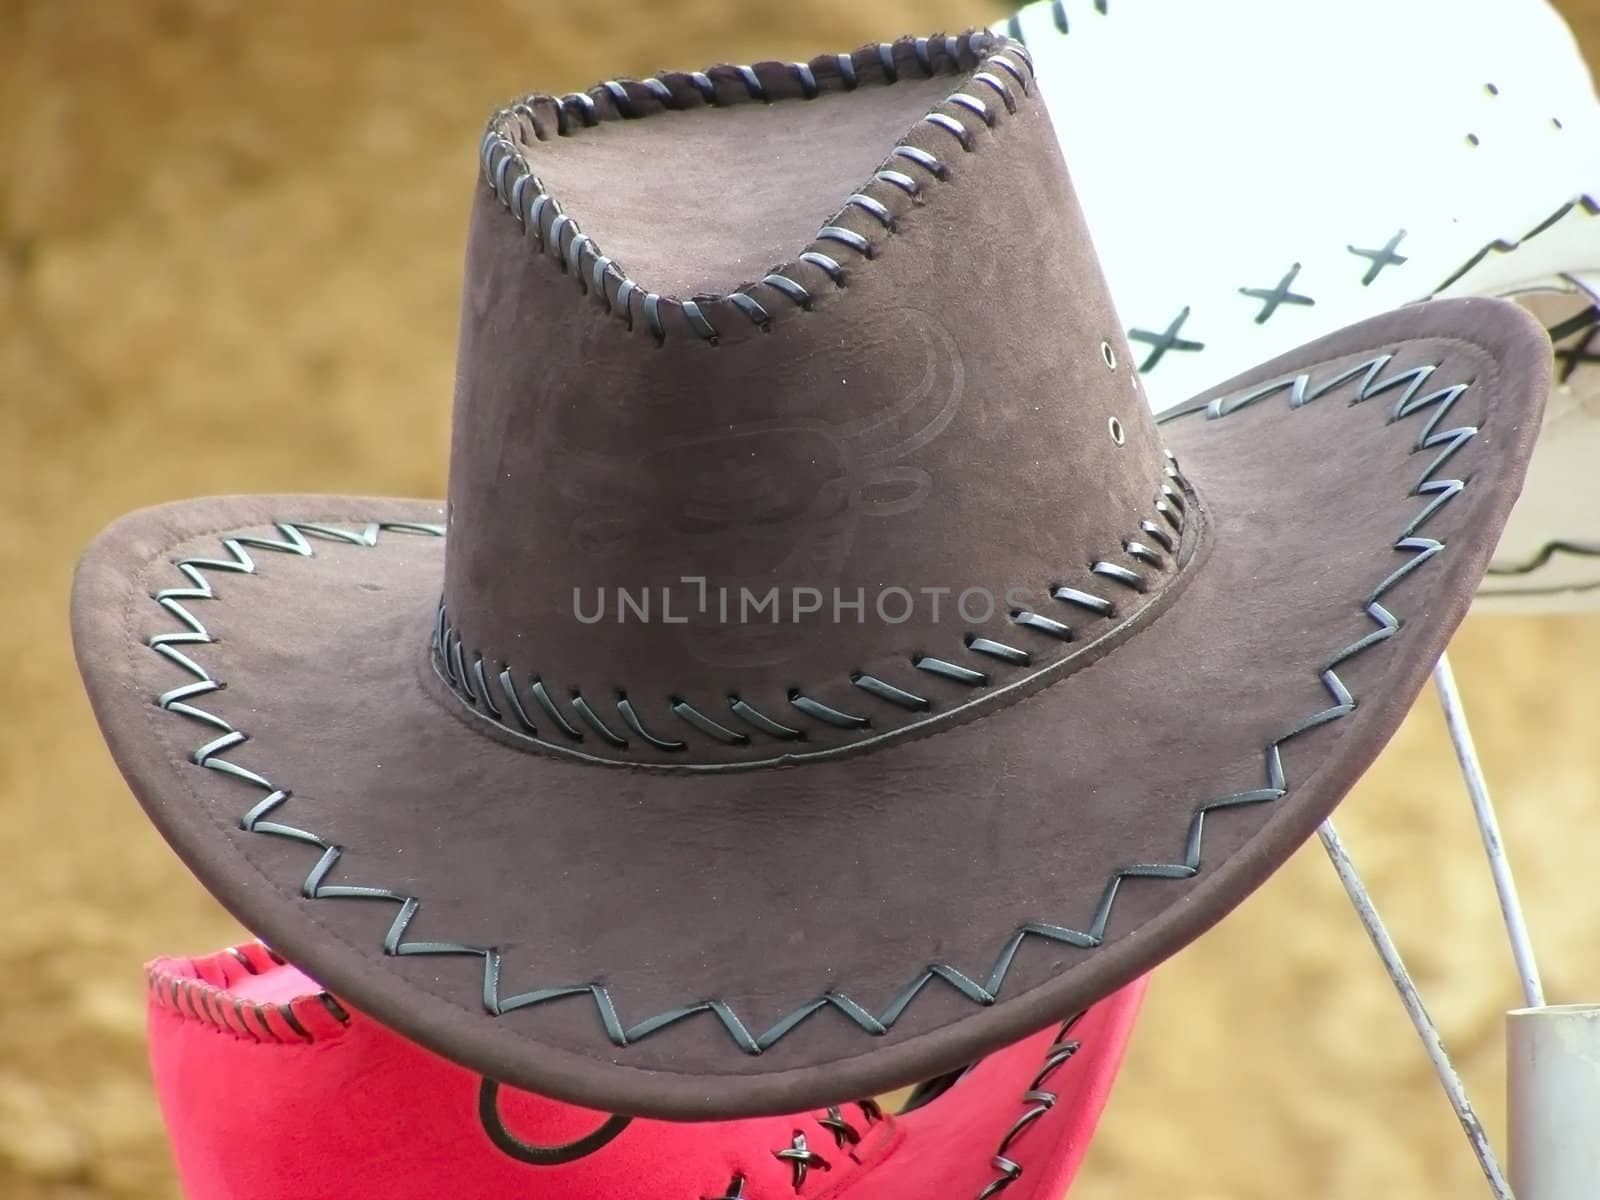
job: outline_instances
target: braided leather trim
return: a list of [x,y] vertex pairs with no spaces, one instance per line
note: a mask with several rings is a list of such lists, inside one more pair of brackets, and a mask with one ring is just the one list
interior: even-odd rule
[[1358,702],[1337,674],[1338,666],[1399,634],[1403,625],[1380,601],[1398,582],[1424,567],[1445,549],[1444,543],[1419,532],[1436,513],[1465,489],[1466,480],[1435,477],[1444,464],[1479,432],[1478,426],[1439,427],[1470,383],[1422,392],[1438,364],[1424,365],[1379,378],[1394,356],[1384,353],[1313,386],[1308,371],[1240,395],[1221,398],[1207,405],[1207,419],[1218,419],[1282,392],[1293,410],[1358,379],[1357,404],[1398,389],[1390,424],[1426,413],[1410,454],[1436,449],[1410,494],[1429,502],[1403,525],[1392,547],[1407,558],[1360,602],[1373,630],[1333,653],[1318,675],[1332,703],[1296,721],[1262,749],[1263,786],[1199,801],[1193,809],[1181,850],[1175,861],[1133,864],[1112,871],[1095,908],[1078,927],[1029,921],[1010,933],[981,982],[946,961],[919,968],[884,1010],[876,1014],[842,991],[829,990],[799,1004],[769,1028],[755,1033],[728,1003],[698,998],[626,1025],[604,983],[556,984],[509,996],[501,995],[501,955],[498,947],[439,941],[408,941],[404,935],[424,900],[382,885],[331,882],[344,849],[313,831],[270,818],[291,801],[291,790],[224,756],[250,740],[247,733],[191,702],[225,686],[178,647],[211,644],[212,638],[187,605],[216,599],[206,572],[255,573],[249,548],[311,558],[314,537],[373,549],[384,532],[443,536],[442,526],[376,522],[356,531],[320,524],[280,522],[277,538],[236,534],[220,539],[226,558],[186,558],[174,564],[188,585],[158,591],[153,600],[180,628],[151,636],[146,645],[195,679],[150,699],[160,710],[206,727],[209,736],[188,758],[193,767],[220,773],[257,793],[258,800],[239,817],[242,830],[303,843],[318,853],[299,890],[308,900],[384,900],[397,904],[397,913],[381,944],[384,955],[467,956],[482,963],[482,1006],[493,1016],[567,997],[589,995],[608,1041],[623,1048],[698,1014],[711,1013],[740,1052],[758,1056],[826,1007],[836,1010],[871,1038],[885,1035],[930,984],[948,987],[978,1006],[994,1005],[1021,945],[1030,938],[1089,951],[1101,945],[1124,879],[1190,879],[1202,870],[1204,821],[1212,812],[1278,801],[1290,791],[1280,752],[1284,742],[1353,713]]
[[231,988],[242,976],[258,974],[284,962],[260,943],[247,943],[204,958],[192,959],[158,958],[145,966],[149,1002],[186,1020],[199,1022],[217,1031],[260,1043],[305,1044],[329,1040],[349,1025],[349,1013],[326,991],[303,994],[281,1003],[248,1000],[232,994]]
[[[907,659],[907,677],[889,680],[855,670],[847,680],[863,694],[856,712],[825,705],[797,687],[788,694],[789,710],[765,713],[730,687],[716,693],[726,697],[728,713],[713,715],[676,696],[643,701],[620,688],[606,701],[585,697],[580,690],[557,688],[540,675],[486,657],[480,650],[466,648],[441,599],[430,648],[435,672],[459,700],[510,735],[560,752],[580,744],[609,746],[612,751],[688,752],[692,745],[744,747],[756,742],[794,743],[816,728],[858,734],[858,740],[883,736],[872,720],[875,713],[912,714],[919,718],[941,709],[937,694],[909,675],[918,671],[966,689],[946,710],[963,707],[985,688],[1004,685],[1055,665],[1054,651],[1068,643],[1091,642],[1109,631],[1124,614],[1117,600],[1149,593],[1180,569],[1179,555],[1192,489],[1169,452],[1163,482],[1152,503],[1151,514],[1110,553],[1094,561],[1074,586],[1054,582],[1046,589],[1059,606],[1049,614],[1015,608],[1009,616],[1018,644],[967,632],[947,659],[919,653]],[[786,760],[847,750],[849,742],[805,755],[781,751]],[[609,722],[602,710],[608,703],[617,713]],[[607,756],[584,754],[598,761],[613,761]]]
[[859,263],[876,257],[904,214],[921,201],[929,184],[947,181],[949,173],[941,157],[915,146],[897,144],[864,190],[849,197],[795,260],[726,295],[682,299],[659,294],[639,284],[587,234],[540,180],[523,149],[527,142],[576,135],[602,121],[645,118],[662,112],[750,102],[809,101],[826,91],[847,92],[868,84],[893,85],[904,70],[928,78],[972,72],[959,89],[917,123],[946,131],[963,153],[979,149],[979,128],[991,132],[1019,107],[1016,93],[1031,94],[1032,62],[1026,50],[984,30],[959,36],[902,39],[844,54],[819,56],[808,63],[762,63],[751,66],[717,65],[698,72],[669,72],[642,80],[609,80],[579,94],[528,96],[494,113],[479,146],[484,181],[543,254],[631,330],[641,327],[660,342],[676,327],[715,347],[721,340],[718,312],[767,332],[774,328],[774,313],[787,309],[810,310],[821,291],[843,289]]

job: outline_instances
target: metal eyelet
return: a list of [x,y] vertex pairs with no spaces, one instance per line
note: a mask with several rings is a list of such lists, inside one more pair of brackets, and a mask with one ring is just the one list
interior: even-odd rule
[[1109,418],[1108,426],[1111,439],[1115,445],[1120,447],[1125,445],[1126,437],[1125,431],[1118,417],[1113,416]]
[[1102,340],[1100,347],[1101,356],[1108,369],[1115,370],[1117,365],[1117,361],[1115,353],[1111,345],[1108,341]]

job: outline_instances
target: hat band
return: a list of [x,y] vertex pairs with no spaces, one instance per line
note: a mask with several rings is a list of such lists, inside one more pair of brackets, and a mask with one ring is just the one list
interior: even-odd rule
[[[895,680],[857,671],[839,679],[789,689],[785,708],[758,707],[729,678],[659,697],[619,686],[605,697],[590,695],[468,644],[441,599],[430,644],[432,670],[456,702],[497,736],[531,750],[550,751],[584,761],[677,770],[741,769],[831,758],[963,720],[1026,696],[1098,660],[1151,622],[1184,590],[1204,539],[1199,497],[1169,453],[1163,482],[1147,514],[1121,536],[1115,554],[1136,567],[1096,557],[1076,586],[1047,581],[1039,590],[1049,606],[1013,607],[1008,615],[1015,635],[1004,641],[971,633],[952,636],[947,644],[913,656]],[[928,677],[961,685],[970,695],[954,705],[934,700]],[[1121,616],[1059,658],[1051,653],[1077,640],[1076,624]],[[684,698],[691,691],[724,697],[725,711]],[[828,741],[822,748],[812,742],[822,734]]]

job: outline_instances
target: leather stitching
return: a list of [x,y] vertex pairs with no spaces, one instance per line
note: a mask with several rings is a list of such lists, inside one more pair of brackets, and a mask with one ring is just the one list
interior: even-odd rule
[[[675,695],[655,703],[667,715],[646,717],[624,688],[615,693],[616,724],[608,723],[597,699],[584,697],[580,691],[552,688],[544,677],[486,657],[480,649],[466,649],[442,599],[437,610],[430,652],[434,671],[458,700],[520,742],[530,738],[558,750],[565,748],[549,739],[558,734],[573,744],[597,740],[620,751],[652,749],[682,754],[691,746],[677,735],[686,734],[704,744],[744,747],[763,738],[778,742],[804,741],[808,724],[879,738],[871,715],[833,708],[794,688],[787,699],[793,712],[767,713],[727,688],[729,716],[712,716]],[[1053,583],[1047,591],[1063,607],[1051,616],[1020,608],[1010,614],[1011,624],[1029,640],[1052,646],[1072,642],[1088,645],[1079,635],[1078,616],[1097,625],[1118,615],[1117,590],[1144,596],[1185,566],[1179,557],[1193,491],[1169,452],[1150,518],[1142,519],[1135,533],[1122,539],[1118,552],[1093,561],[1081,586]],[[991,685],[991,672],[1013,668],[1045,669],[1027,649],[971,633],[962,639],[960,654],[972,666],[921,653],[908,661],[909,668],[978,691]],[[903,712],[923,714],[939,710],[939,702],[908,679],[899,683],[857,671],[848,680],[867,699]],[[564,711],[557,697],[564,697],[572,713]],[[1093,590],[1101,580],[1117,586]],[[623,761],[594,754],[594,761]],[[1072,627],[1056,618],[1072,616]]]
[[[670,72],[642,80],[609,80],[584,92],[558,97],[532,94],[494,113],[480,143],[483,181],[541,251],[631,330],[641,326],[660,343],[668,336],[662,310],[678,309],[688,330],[708,346],[721,344],[716,311],[740,315],[762,332],[771,332],[778,305],[810,311],[820,283],[843,289],[856,262],[873,259],[897,228],[896,208],[923,197],[926,176],[939,183],[949,178],[942,158],[916,146],[898,144],[862,191],[851,196],[794,261],[727,295],[681,299],[653,292],[634,280],[588,236],[539,179],[525,151],[525,141],[577,135],[603,120],[638,119],[668,110],[718,106],[741,101],[772,103],[760,71],[751,66],[721,66],[701,72]],[[821,94],[817,71],[827,65],[829,90],[855,91],[862,84],[861,71],[871,68],[890,86],[904,69],[919,69],[924,77],[972,71],[959,88],[916,123],[946,131],[965,153],[977,150],[977,126],[994,131],[1003,112],[1009,116],[1018,112],[1016,92],[1031,95],[1032,60],[1025,48],[982,30],[957,37],[903,39],[847,54],[817,57],[811,63],[762,64],[763,70],[784,72],[800,82],[803,103]],[[871,238],[845,227],[841,220],[854,209],[877,222]]]
[[1424,525],[1468,486],[1464,480],[1435,477],[1442,466],[1480,432],[1477,426],[1438,428],[1470,383],[1422,391],[1438,364],[1425,364],[1381,378],[1394,356],[1385,352],[1313,386],[1308,370],[1239,395],[1220,398],[1206,405],[1207,419],[1219,419],[1285,391],[1291,408],[1301,407],[1348,383],[1359,381],[1353,404],[1399,389],[1389,423],[1428,413],[1409,453],[1435,452],[1410,494],[1429,502],[1405,524],[1392,546],[1408,557],[1367,595],[1361,606],[1375,629],[1334,653],[1318,674],[1333,703],[1297,721],[1263,749],[1264,786],[1213,798],[1193,809],[1180,862],[1134,864],[1113,871],[1084,929],[1031,921],[1015,928],[981,983],[950,963],[937,962],[919,971],[882,1013],[874,1014],[843,992],[831,990],[801,1004],[769,1028],[756,1034],[727,1002],[714,999],[687,1003],[625,1025],[608,988],[600,982],[548,986],[512,996],[500,995],[501,954],[495,946],[405,941],[405,931],[421,908],[421,899],[386,887],[328,882],[344,850],[314,832],[267,818],[290,801],[292,792],[223,756],[250,739],[245,732],[191,702],[226,686],[179,647],[209,644],[213,639],[186,605],[215,599],[206,571],[253,575],[252,549],[311,558],[315,539],[374,549],[384,532],[443,537],[443,526],[406,522],[376,522],[354,531],[324,524],[278,522],[275,536],[235,535],[220,539],[226,558],[184,558],[174,564],[187,586],[158,590],[153,600],[180,628],[151,636],[145,644],[195,679],[151,698],[159,710],[205,726],[208,738],[189,755],[191,765],[223,774],[255,789],[261,798],[238,819],[243,831],[301,842],[320,852],[299,890],[309,900],[380,899],[399,907],[381,946],[385,955],[478,957],[482,964],[482,1005],[492,1016],[587,993],[609,1041],[624,1048],[698,1013],[711,1012],[740,1051],[758,1056],[824,1008],[834,1008],[870,1037],[886,1035],[925,988],[938,982],[980,1006],[994,1005],[1022,943],[1031,938],[1090,951],[1102,944],[1122,881],[1130,878],[1191,879],[1201,871],[1205,817],[1217,811],[1278,801],[1290,790],[1279,750],[1284,742],[1353,713],[1357,702],[1337,673],[1337,666],[1398,634],[1403,624],[1380,603],[1388,591],[1441,554],[1445,543],[1419,533]]

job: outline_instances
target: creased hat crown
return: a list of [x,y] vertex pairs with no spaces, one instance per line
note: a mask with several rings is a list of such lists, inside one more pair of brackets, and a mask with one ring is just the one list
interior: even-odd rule
[[984,708],[985,699],[1027,691],[1094,655],[1094,646],[1166,591],[1184,551],[1185,502],[1155,432],[1023,49],[979,33],[897,41],[803,64],[769,63],[609,83],[565,97],[532,97],[496,114],[485,137],[469,245],[452,459],[447,576],[432,650],[437,671],[461,700],[505,733],[599,760],[668,765],[731,766],[843,751]]

